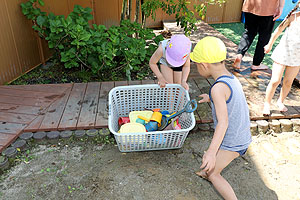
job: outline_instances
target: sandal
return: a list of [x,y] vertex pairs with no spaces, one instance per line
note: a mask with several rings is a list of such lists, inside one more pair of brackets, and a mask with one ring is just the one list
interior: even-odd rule
[[264,105],[263,112],[263,116],[270,116],[270,104],[266,103]]
[[288,109],[282,102],[278,101],[277,100],[277,105],[280,112],[287,112],[288,110]]

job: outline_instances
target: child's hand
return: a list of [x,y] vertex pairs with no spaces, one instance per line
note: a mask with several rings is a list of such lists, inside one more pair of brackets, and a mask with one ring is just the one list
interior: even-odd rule
[[210,99],[208,94],[202,94],[198,96],[203,98],[199,101],[197,102],[200,103],[210,102]]
[[202,162],[202,166],[201,164],[200,169],[203,169],[201,170],[207,173],[210,173],[215,167],[216,160],[216,156],[215,154],[208,151],[203,155]]
[[182,81],[181,85],[187,90],[189,90],[189,85],[185,82],[187,81]]
[[267,44],[267,45],[264,46],[264,52],[265,54],[269,53],[272,49],[272,45]]
[[158,79],[158,83],[160,86],[162,88],[166,86],[167,83],[168,85],[168,83],[163,76],[162,78],[160,78]]

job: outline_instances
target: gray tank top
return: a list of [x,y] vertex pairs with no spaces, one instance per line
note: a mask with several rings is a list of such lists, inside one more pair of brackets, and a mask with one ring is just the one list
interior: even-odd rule
[[173,66],[168,63],[166,59],[166,48],[170,40],[171,39],[167,39],[160,42],[160,43],[162,46],[163,52],[163,56],[161,57],[159,63],[172,68]]
[[223,140],[221,144],[220,149],[232,151],[238,151],[242,150],[247,149],[252,140],[251,137],[250,126],[250,122],[249,111],[245,96],[241,85],[237,78],[233,76],[220,76],[211,87],[209,94],[211,100],[212,110],[212,114],[214,122],[214,126],[216,129],[217,122],[216,113],[215,109],[214,104],[211,98],[211,89],[216,83],[221,82],[225,84],[229,87],[231,91],[231,95],[227,101],[228,121],[228,127]]

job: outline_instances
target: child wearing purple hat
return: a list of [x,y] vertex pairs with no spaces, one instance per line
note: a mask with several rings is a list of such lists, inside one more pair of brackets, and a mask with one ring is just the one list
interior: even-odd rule
[[[158,83],[161,87],[165,87],[169,83],[181,84],[187,91],[189,88],[187,81],[188,76],[190,71],[190,56],[189,58],[191,47],[191,41],[185,35],[179,34],[178,35],[174,35],[169,39],[164,40],[160,42],[159,46],[152,56],[149,62],[150,67],[158,79]],[[157,63],[160,62],[160,71],[159,69]]]

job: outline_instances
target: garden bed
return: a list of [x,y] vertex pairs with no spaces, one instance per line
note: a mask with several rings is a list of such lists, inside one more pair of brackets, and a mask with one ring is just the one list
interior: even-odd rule
[[[117,70],[114,72],[110,71],[106,73],[104,72],[100,74],[95,74],[90,71],[82,70],[79,68],[66,69],[63,65],[59,64],[55,64],[51,58],[45,65],[41,65],[32,70],[10,83],[12,85],[17,85],[40,84],[47,84],[70,83],[94,82],[111,81],[120,81],[127,80],[127,78],[123,72]],[[138,73],[131,73],[131,80],[150,80],[154,79],[154,75],[148,65],[144,65]]]

